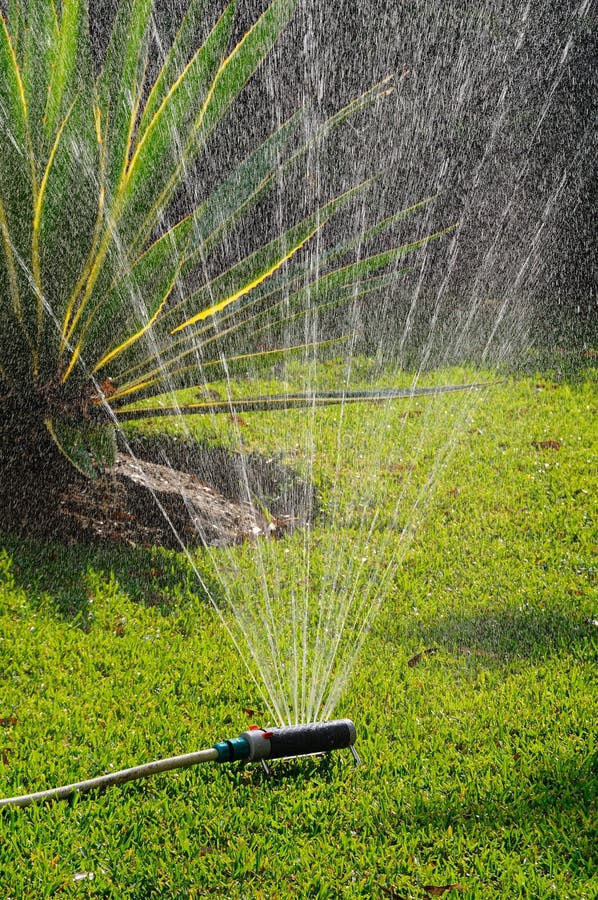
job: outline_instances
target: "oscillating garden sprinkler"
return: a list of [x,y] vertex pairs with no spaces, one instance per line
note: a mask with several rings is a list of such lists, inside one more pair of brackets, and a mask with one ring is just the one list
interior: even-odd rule
[[67,799],[75,794],[101,789],[163,772],[195,765],[204,762],[260,761],[267,774],[271,774],[266,760],[285,759],[322,754],[335,750],[349,748],[356,764],[361,764],[354,746],[356,731],[354,723],[349,718],[332,721],[281,727],[268,730],[253,726],[235,738],[217,742],[213,747],[196,752],[173,757],[103,775],[92,779],[34,793],[0,800],[0,807],[13,806],[25,807],[35,802]]

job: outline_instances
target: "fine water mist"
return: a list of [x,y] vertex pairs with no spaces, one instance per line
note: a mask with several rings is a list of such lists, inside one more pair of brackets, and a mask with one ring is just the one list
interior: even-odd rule
[[[173,290],[173,304],[185,286],[208,291],[217,273],[345,190],[372,177],[373,183],[256,290],[263,303],[250,313],[235,344],[230,310],[213,315],[200,344],[181,336],[179,349],[198,397],[223,404],[198,422],[178,416],[178,438],[205,455],[202,445],[224,440],[235,463],[237,498],[272,526],[237,546],[206,538],[196,551],[173,524],[180,547],[194,566],[196,552],[211,560],[217,587],[205,585],[197,571],[198,593],[206,593],[253,678],[271,720],[280,724],[323,719],[335,712],[376,613],[396,588],[396,575],[411,541],[421,527],[439,473],[451,456],[475,406],[488,400],[492,387],[477,388],[527,364],[539,347],[577,348],[591,339],[595,316],[590,244],[589,187],[595,156],[590,65],[587,60],[593,4],[587,0],[555,7],[550,3],[380,2],[369,8],[304,0],[286,32],[228,115],[226,128],[192,166],[158,232],[199,206],[230,169],[302,107],[299,142],[308,146],[291,168],[281,168],[272,192],[226,235],[219,249]],[[442,231],[447,233],[400,260],[374,293],[349,283],[340,303],[317,303],[315,281],[342,241],[358,260]],[[186,3],[156,3],[149,69],[163,61]],[[238,410],[240,398],[255,393],[304,398],[302,408],[267,413]],[[331,135],[324,131],[325,120],[376,84],[376,97]],[[114,4],[104,0],[92,9],[96,61],[101,60]],[[267,495],[256,489],[255,456],[285,472]],[[380,395],[374,403],[353,403],[350,392],[369,389],[414,392],[403,400]],[[170,371],[151,327],[142,337],[166,384]],[[236,27],[240,37],[267,4],[240,2]],[[233,350],[210,361],[220,373],[214,382],[203,348],[226,336]],[[143,293],[131,285],[130,312],[143,321],[149,319]],[[456,384],[475,385],[459,393],[416,394],[419,387],[450,387]],[[262,356],[247,358],[243,334],[257,337]],[[266,300],[277,289],[283,316],[271,319]],[[280,331],[289,350],[266,356]],[[375,224],[413,207],[412,213],[392,220],[382,236]],[[333,391],[340,402],[320,408],[317,397]],[[129,431],[120,433],[122,446],[132,455],[134,442]],[[164,423],[156,419],[149,431],[158,435]],[[174,464],[165,449],[161,462]],[[115,253],[129,253],[115,241]]]
[[[377,4],[370,16],[346,6],[332,13],[306,1],[259,76],[246,90],[244,103],[230,126],[230,145],[214,149],[212,174],[285,119],[299,103],[311,110],[304,127],[311,128],[370,84],[392,75],[393,94],[352,122],[342,140],[317,143],[304,162],[301,192],[281,174],[276,197],[254,220],[254,233],[235,240],[257,240],[315,202],[377,172],[380,177],[367,199],[354,205],[348,231],[357,239],[377,220],[432,195],[436,200],[396,225],[397,243],[455,223],[455,231],[419,252],[395,287],[363,301],[358,295],[328,315],[311,309],[308,294],[304,314],[288,323],[288,337],[306,348],[247,378],[269,378],[278,390],[350,389],[370,383],[417,387],[431,371],[436,381],[452,377],[446,367],[460,363],[484,368],[483,381],[494,377],[489,369],[517,369],[540,342],[585,341],[591,333],[594,298],[591,288],[588,189],[595,140],[591,119],[587,50],[591,3],[583,2],[554,10],[550,3],[464,6],[458,3]],[[238,548],[207,548],[223,589],[213,601],[260,689],[273,721],[311,721],[334,712],[377,611],[393,588],[393,578],[424,515],[438,472],[453,451],[475,403],[489,402],[485,392],[470,391],[462,395],[389,402],[371,408],[348,405],[324,412],[315,407],[263,417],[248,430],[262,434],[265,450],[299,473],[306,487],[287,506],[299,526],[278,540],[259,538]],[[347,221],[326,230],[303,254],[307,273],[317,274],[321,254],[347,233]],[[232,415],[231,442],[242,461],[246,452],[246,422]],[[321,416],[334,423],[335,447],[320,445]],[[321,334],[345,337],[335,348],[321,348]],[[242,479],[245,502],[256,503],[250,478]],[[201,192],[202,169],[186,188]],[[236,388],[233,374],[226,382],[232,408]]]

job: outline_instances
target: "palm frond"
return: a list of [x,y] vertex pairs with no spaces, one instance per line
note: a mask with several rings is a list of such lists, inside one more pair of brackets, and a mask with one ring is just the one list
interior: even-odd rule
[[[139,131],[130,153],[130,160],[124,173],[117,208],[117,218],[120,235],[125,244],[140,247],[149,236],[156,222],[158,211],[164,207],[162,199],[156,204],[156,198],[164,194],[165,200],[170,197],[184,176],[183,160],[186,166],[192,160],[194,138],[199,128],[230,38],[234,8],[231,2],[222,15],[206,40],[174,83],[143,131]],[[152,185],[151,191],[146,190],[148,184]]]
[[370,403],[384,404],[401,399],[409,399],[446,393],[487,388],[501,382],[486,382],[460,385],[451,385],[403,389],[330,391],[307,393],[302,392],[242,398],[228,398],[224,400],[211,399],[191,404],[179,404],[166,400],[149,405],[129,409],[125,408],[117,411],[119,421],[133,420],[166,416],[177,414],[187,415],[228,413],[235,414],[321,407],[351,403]]
[[142,113],[139,125],[139,133],[143,135],[147,126],[170,91],[196,49],[197,35],[201,28],[208,0],[191,0],[191,1],[162,67],[153,85]]
[[154,0],[123,0],[118,6],[111,34],[106,60],[98,81],[98,100],[103,122],[103,141],[108,162],[106,179],[111,204],[115,204],[123,185],[130,155],[136,121],[142,97],[149,42],[149,27]]
[[[204,31],[205,0],[192,0],[158,72],[149,57],[154,33],[153,0],[119,0],[105,58],[96,78],[92,62],[88,0],[6,0],[7,19],[0,17],[0,375],[3,387],[26,416],[35,416],[75,467],[91,477],[114,457],[114,424],[106,413],[109,404],[124,419],[151,414],[130,405],[131,399],[159,397],[171,388],[234,374],[269,364],[285,353],[297,354],[346,340],[342,335],[318,334],[307,344],[298,325],[307,308],[318,310],[326,322],[341,305],[395,289],[403,257],[449,231],[429,231],[406,244],[392,238],[399,220],[424,208],[430,197],[320,251],[320,235],[327,224],[372,184],[371,180],[311,209],[262,241],[232,259],[224,250],[237,229],[252,229],[251,214],[276,186],[298,180],[308,154],[358,112],[379,102],[393,90],[389,79],[378,83],[314,127],[305,108],[293,115],[219,181],[194,210],[173,225],[172,200],[246,84],[264,60],[295,10],[298,0],[272,0],[242,38],[231,47],[235,7],[232,0]],[[394,391],[303,394],[234,400],[234,409],[272,409],[346,402],[385,402],[414,394]],[[188,412],[231,411],[229,401],[183,407]],[[167,414],[162,399],[157,399],[152,414]],[[98,382],[111,385],[107,396]]]
[[59,25],[54,0],[30,0],[27,9],[26,27],[23,36],[22,73],[28,112],[34,158],[40,169],[44,167],[47,142],[44,127],[44,118],[53,68],[57,63],[59,43]]

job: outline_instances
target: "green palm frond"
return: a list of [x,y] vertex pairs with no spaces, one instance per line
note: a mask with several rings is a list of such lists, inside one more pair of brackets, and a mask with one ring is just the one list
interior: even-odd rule
[[[378,102],[393,89],[388,80],[374,86],[313,129],[306,128],[306,111],[301,109],[230,170],[188,215],[170,225],[174,197],[245,85],[263,61],[294,12],[297,0],[273,0],[243,37],[231,47],[235,4],[225,5],[201,44],[195,43],[208,3],[192,0],[159,71],[150,77],[153,0],[120,0],[103,63],[95,74],[87,0],[9,0],[0,27],[0,404],[7,402],[22,417],[35,417],[76,468],[91,476],[114,458],[114,419],[146,416],[150,407],[132,412],[131,402],[211,379],[287,352],[300,352],[305,346],[282,339],[310,305],[328,311],[354,298],[392,289],[401,275],[401,257],[447,232],[438,232],[352,260],[356,248],[392,233],[393,226],[432,198],[391,215],[357,237],[322,251],[315,276],[303,248],[372,183],[367,182],[328,200],[237,260],[215,263],[234,228],[252,227],[252,213],[284,176],[293,181],[310,151],[353,115]],[[235,400],[245,410],[340,402],[340,393]],[[342,393],[342,400],[377,402],[404,396],[404,392],[382,395]],[[230,411],[230,403],[185,406],[188,413]],[[157,401],[152,414],[173,412]]]
[[178,404],[162,399],[159,403],[121,412],[120,417],[123,421],[172,415],[175,411],[183,415],[228,413],[233,414],[318,407],[351,403],[371,403],[384,404],[399,399],[407,399],[488,387],[492,382],[464,385],[451,385],[405,389],[360,390],[303,392],[291,392],[284,394],[217,400],[211,399],[190,404]]

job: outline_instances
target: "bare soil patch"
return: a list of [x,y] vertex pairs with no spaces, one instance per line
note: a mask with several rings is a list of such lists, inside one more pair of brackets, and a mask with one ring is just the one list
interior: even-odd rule
[[223,546],[264,538],[275,539],[304,524],[314,511],[315,502],[312,488],[277,461],[255,456],[244,458],[220,448],[199,448],[158,442],[134,447],[134,454],[119,452],[114,468],[92,481],[77,473],[50,447],[23,447],[4,462],[0,488],[0,526],[30,536],[67,542],[123,542],[132,546],[162,546],[178,550],[183,546]]

